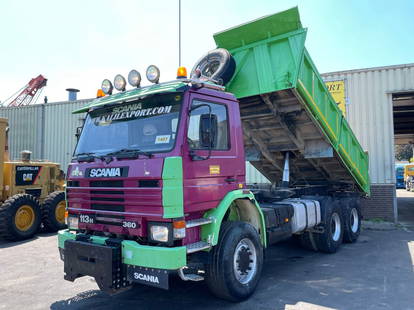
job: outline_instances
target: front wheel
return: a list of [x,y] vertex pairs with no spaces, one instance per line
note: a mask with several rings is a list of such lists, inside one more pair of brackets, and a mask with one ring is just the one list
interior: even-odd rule
[[247,299],[254,291],[260,279],[263,263],[263,250],[257,230],[250,224],[243,222],[224,222],[221,227],[218,244],[209,252],[209,257],[206,272],[206,282],[211,292],[218,297],[232,301],[241,301]]
[[34,197],[28,194],[18,194],[11,197],[4,202],[0,207],[0,238],[14,241],[27,239],[32,237],[38,231],[41,221],[40,206],[38,200]]

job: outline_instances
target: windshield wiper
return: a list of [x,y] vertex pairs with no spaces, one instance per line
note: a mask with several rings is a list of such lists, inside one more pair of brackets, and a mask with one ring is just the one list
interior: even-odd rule
[[130,149],[127,148],[119,150],[106,154],[105,156],[114,156],[118,158],[131,158],[136,157],[139,155],[144,155],[150,158],[153,154],[148,152],[142,151],[138,149]]
[[79,161],[85,161],[89,162],[94,160],[96,158],[96,154],[92,152],[83,152],[85,153],[80,153],[75,155],[75,159]]

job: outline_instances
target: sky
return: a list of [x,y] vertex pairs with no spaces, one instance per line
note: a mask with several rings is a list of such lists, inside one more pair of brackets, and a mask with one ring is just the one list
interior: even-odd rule
[[[0,0],[0,101],[4,101],[40,73],[49,80],[38,102],[42,102],[45,95],[51,103],[68,99],[66,88],[79,88],[78,99],[94,98],[104,78],[112,80],[118,72],[126,77],[131,69],[139,70],[143,78],[142,85],[148,85],[144,74],[149,64],[156,64],[161,70],[161,81],[168,81],[175,78],[178,65],[178,0],[120,0],[116,1],[102,0],[75,0],[67,1],[45,0],[38,1],[22,0],[18,1]],[[182,63],[190,71],[194,63],[206,52],[216,47],[212,35],[217,32],[260,17],[293,7],[298,5],[303,26],[308,28],[306,46],[319,71],[326,72],[409,63],[414,63],[414,0],[375,0],[283,0],[218,0],[200,1],[182,0]]]

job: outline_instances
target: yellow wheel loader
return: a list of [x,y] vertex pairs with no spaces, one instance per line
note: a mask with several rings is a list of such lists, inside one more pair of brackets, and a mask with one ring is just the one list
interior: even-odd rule
[[21,160],[11,161],[9,158],[7,132],[8,130],[8,121],[4,118],[0,118],[0,219],[0,238],[10,240],[22,240],[32,237],[39,229],[42,223],[44,227],[47,231],[56,231],[65,228],[65,219],[66,201],[64,189],[64,173],[60,168],[59,164],[46,161],[35,161],[30,159],[31,152],[25,150],[21,154]]

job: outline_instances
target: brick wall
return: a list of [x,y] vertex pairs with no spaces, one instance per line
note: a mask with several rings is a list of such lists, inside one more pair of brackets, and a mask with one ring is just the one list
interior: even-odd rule
[[394,204],[396,203],[395,196],[395,184],[372,184],[371,187],[371,198],[361,199],[362,214],[364,219],[370,219],[379,218],[388,221],[396,222],[396,217],[394,213]]

